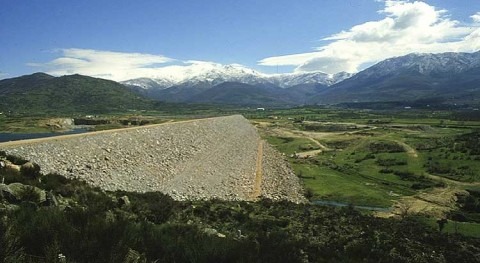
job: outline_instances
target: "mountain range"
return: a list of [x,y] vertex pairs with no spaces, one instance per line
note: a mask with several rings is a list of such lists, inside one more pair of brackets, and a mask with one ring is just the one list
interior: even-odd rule
[[236,64],[225,65],[205,62],[206,63],[199,63],[188,66],[170,68],[173,72],[160,74],[159,78],[139,78],[121,82],[128,86],[133,86],[147,90],[152,89],[164,89],[176,86],[191,86],[200,83],[208,83],[211,87],[226,82],[236,82],[253,85],[263,84],[264,85],[273,85],[285,88],[301,84],[307,84],[318,83],[329,86],[352,76],[352,74],[342,72],[335,74],[328,74],[321,72],[307,72],[295,73],[273,74],[265,74],[249,68]]
[[351,77],[333,85],[317,94],[308,102],[312,104],[319,104],[349,102],[399,101],[407,101],[431,99],[451,104],[459,103],[480,104],[480,52],[474,53],[452,53],[430,54],[410,54],[405,56],[392,58],[382,61],[362,71]]
[[119,83],[112,81],[77,75],[54,77],[44,73],[40,73],[9,79],[0,80],[0,111],[16,110],[23,111],[34,109],[54,112],[61,109],[67,109],[72,112],[106,112],[148,108],[155,104],[154,100],[163,102],[240,105],[245,106],[279,106],[283,107],[304,105],[376,102],[432,102],[451,105],[455,104],[480,105],[480,52],[470,53],[412,54],[387,59],[353,75],[345,72],[331,75],[321,72],[311,72],[268,75],[239,65],[223,65],[211,63],[199,63],[184,67],[179,67],[178,71],[154,79],[144,78],[130,80]]
[[[302,104],[306,101],[305,94],[311,95],[316,86],[327,87],[353,75],[345,72],[332,75],[321,72],[274,74],[268,75],[236,64],[226,65],[211,63],[202,63],[184,67],[181,71],[171,75],[164,74],[161,78],[139,78],[121,82],[133,91],[153,99],[167,102],[231,104],[242,105],[282,105],[286,106]],[[292,88],[298,86],[298,90]]]
[[239,65],[231,65],[209,64],[201,70],[195,65],[173,78],[168,77],[151,79],[143,78],[121,82],[135,92],[157,100],[170,102],[231,104],[246,105],[281,105],[285,106],[309,104],[331,104],[357,102],[396,101],[411,101],[429,99],[452,104],[459,103],[476,104],[480,103],[480,52],[470,53],[451,53],[425,54],[415,53],[404,56],[391,58],[380,62],[356,74],[352,74],[344,72],[332,75],[321,72],[309,72],[267,75]]

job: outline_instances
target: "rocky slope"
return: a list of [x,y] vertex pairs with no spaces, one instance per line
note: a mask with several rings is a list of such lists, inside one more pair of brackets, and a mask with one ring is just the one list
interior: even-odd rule
[[[39,164],[43,173],[58,173],[71,178],[78,178],[107,190],[120,190],[144,192],[149,191],[160,191],[170,195],[177,200],[207,199],[216,198],[227,200],[249,200],[254,186],[258,144],[260,140],[256,130],[247,120],[240,116],[231,116],[127,129],[72,136],[62,138],[44,139],[31,142],[17,142],[0,144],[0,150],[4,150],[9,154],[20,156]],[[284,160],[269,149],[264,158],[262,194],[277,200],[284,199],[296,202],[305,202],[299,180],[286,165]]]

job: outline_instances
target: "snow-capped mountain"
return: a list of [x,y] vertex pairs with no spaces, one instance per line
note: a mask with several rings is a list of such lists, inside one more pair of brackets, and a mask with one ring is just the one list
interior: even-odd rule
[[270,102],[282,104],[288,101],[289,105],[325,103],[391,101],[409,101],[434,97],[439,100],[449,103],[455,103],[475,100],[480,102],[480,52],[472,53],[411,54],[404,56],[391,58],[380,62],[354,75],[344,72],[331,75],[321,72],[299,72],[283,74],[265,74],[237,64],[227,65],[203,62],[192,62],[187,66],[173,66],[162,68],[155,78],[149,79],[144,78],[123,82],[137,92],[151,98],[163,101],[188,103],[193,102],[206,103],[214,97],[216,102],[234,103],[230,100],[254,103],[260,101],[268,102],[267,97],[273,98]]
[[171,66],[163,68],[155,78],[141,78],[124,81],[122,83],[129,86],[135,86],[144,89],[165,89],[174,86],[194,86],[200,83],[214,86],[226,82],[237,82],[245,84],[254,85],[262,84],[265,85],[275,85],[284,88],[286,88],[301,84],[320,84],[328,86],[332,85],[353,75],[345,72],[334,74],[328,74],[321,72],[290,73],[280,74],[265,74],[237,64],[224,65],[215,63],[203,62],[196,62],[188,66]]
[[138,79],[133,79],[125,81],[122,82],[123,85],[138,87],[146,90],[151,89],[164,89],[172,86],[176,83],[175,82],[165,79],[160,79],[140,78],[136,78]]
[[467,101],[480,101],[480,52],[470,53],[450,53],[420,54],[416,53],[384,60],[362,71],[347,79],[332,86],[312,99],[311,103],[321,103],[385,101],[409,101],[421,99],[435,98],[450,103],[463,103]]
[[269,80],[274,84],[283,88],[291,87],[302,84],[320,84],[328,86],[332,85],[352,76],[353,74],[345,72],[341,72],[336,74],[329,74],[322,72],[301,72],[299,73],[295,73],[275,74],[268,77]]
[[121,83],[130,86],[136,86],[145,89],[163,89],[178,85],[191,86],[200,83],[208,84],[214,86],[226,82],[238,82],[248,84],[264,84],[269,82],[264,74],[237,64],[224,65],[215,63],[203,62],[195,62],[187,66],[170,66],[162,68],[157,74],[156,78],[141,78],[124,81]]
[[390,58],[380,62],[365,70],[357,74],[356,78],[362,77],[379,77],[394,74],[406,70],[424,75],[441,74],[456,74],[473,68],[480,67],[480,52],[470,53],[459,53],[450,52],[446,53],[433,54],[425,53],[414,53],[399,57]]
[[240,65],[234,64],[227,65],[215,64],[210,63],[204,65],[201,70],[194,71],[190,69],[185,76],[183,80],[178,83],[183,85],[187,84],[194,85],[198,83],[208,83],[214,86],[226,82],[236,82],[253,85],[258,84],[265,84],[269,83],[268,78],[267,80],[266,75],[254,70]]

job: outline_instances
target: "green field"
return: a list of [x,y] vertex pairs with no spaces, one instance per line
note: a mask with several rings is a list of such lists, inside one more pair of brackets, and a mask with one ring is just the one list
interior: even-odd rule
[[[452,234],[459,234],[472,237],[480,238],[480,224],[478,223],[466,222],[462,222],[450,221],[444,225],[442,232]],[[433,229],[437,229],[439,228],[435,218],[427,217],[417,217],[418,221]]]
[[[303,180],[309,199],[339,202],[362,206],[389,207],[396,204],[403,203],[406,197],[416,201],[420,196],[435,205],[445,208],[436,215],[459,209],[453,204],[444,204],[462,189],[480,187],[480,118],[458,120],[460,114],[455,112],[422,110],[398,112],[320,108],[303,108],[301,109],[279,110],[249,116],[267,141],[285,154],[296,174]],[[455,231],[477,236],[477,232],[469,230],[478,227],[478,223],[458,222],[446,226],[445,231],[451,233]]]

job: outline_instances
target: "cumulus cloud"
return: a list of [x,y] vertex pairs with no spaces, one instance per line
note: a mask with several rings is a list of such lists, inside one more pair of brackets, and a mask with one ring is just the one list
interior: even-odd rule
[[480,12],[477,12],[477,13],[471,16],[472,20],[476,23],[480,23]]
[[[259,61],[259,65],[270,66],[296,66],[296,72],[309,71],[323,71],[329,73],[335,73],[340,71],[355,72],[362,69],[362,65],[371,64],[390,57],[405,55],[414,52],[438,53],[443,52],[472,52],[480,49],[480,29],[473,25],[462,25],[459,21],[450,19],[447,10],[438,9],[422,1],[412,1],[386,0],[380,13],[386,15],[383,19],[376,21],[371,21],[354,26],[348,30],[337,33],[323,39],[329,43],[319,47],[313,52],[265,58]],[[480,22],[480,11],[471,17],[474,22]]]
[[130,53],[106,51],[87,49],[70,48],[57,50],[62,56],[46,63],[28,63],[28,66],[37,67],[50,74],[55,75],[79,74],[115,80],[120,81],[140,77],[155,77],[159,68],[166,63],[173,62],[176,60],[161,55],[157,55],[137,53]]
[[[60,57],[46,63],[28,63],[29,66],[36,67],[49,74],[56,76],[78,74],[118,81],[128,80],[138,78],[159,78],[173,83],[180,82],[193,75],[205,74],[213,70],[219,70],[225,66],[218,63],[206,61],[192,60],[182,61],[159,55],[155,55],[138,53],[127,53],[85,49],[59,49]],[[230,66],[239,67],[244,67],[238,64],[230,64]]]

